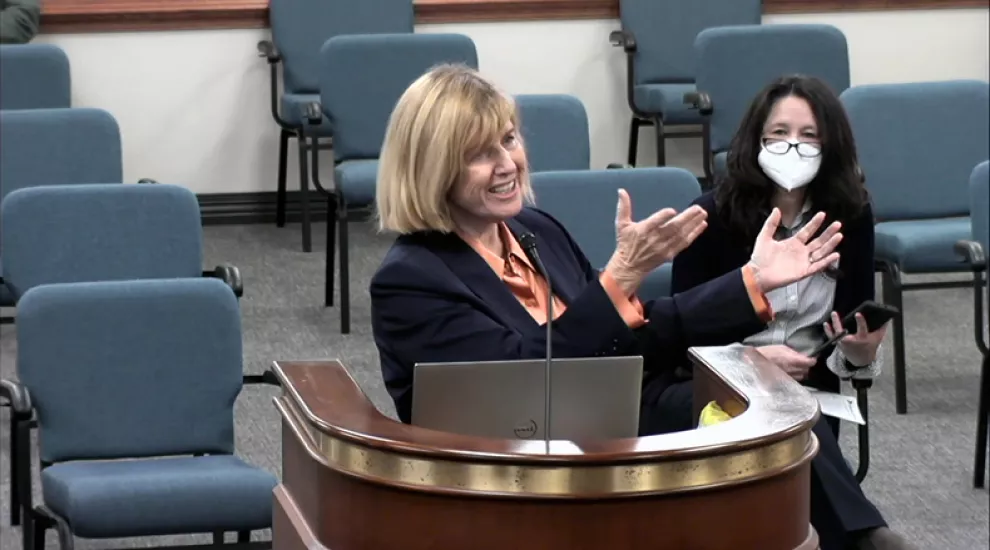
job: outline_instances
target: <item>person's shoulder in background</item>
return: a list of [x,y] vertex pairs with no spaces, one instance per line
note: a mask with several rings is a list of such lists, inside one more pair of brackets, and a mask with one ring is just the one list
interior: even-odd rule
[[0,0],[0,43],[7,44],[24,44],[29,42],[38,34],[41,16],[41,9],[40,0]]

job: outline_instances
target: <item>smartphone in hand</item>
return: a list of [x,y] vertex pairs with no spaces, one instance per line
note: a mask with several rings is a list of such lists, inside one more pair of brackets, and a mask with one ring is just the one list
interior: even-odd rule
[[865,301],[846,316],[842,321],[842,326],[848,333],[853,334],[857,332],[857,326],[855,315],[858,313],[862,314],[866,322],[868,331],[873,332],[881,328],[884,324],[900,315],[899,310],[895,307],[873,301]]
[[838,343],[839,340],[848,334],[849,331],[843,330],[815,348],[814,350],[808,353],[808,357],[816,357],[820,354],[826,349],[833,345]]

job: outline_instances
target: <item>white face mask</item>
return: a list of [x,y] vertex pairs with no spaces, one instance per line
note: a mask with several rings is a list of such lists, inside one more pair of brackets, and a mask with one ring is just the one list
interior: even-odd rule
[[757,161],[767,176],[785,190],[790,191],[805,186],[812,181],[817,174],[821,164],[821,155],[811,158],[806,158],[799,155],[795,146],[791,148],[786,154],[775,154],[768,151],[762,146]]

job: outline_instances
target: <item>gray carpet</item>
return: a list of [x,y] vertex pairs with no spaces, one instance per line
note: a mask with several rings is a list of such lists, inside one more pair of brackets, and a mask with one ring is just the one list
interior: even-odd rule
[[[971,488],[979,362],[973,339],[971,294],[965,289],[907,293],[905,300],[908,340],[910,413],[904,417],[894,415],[892,376],[887,371],[871,393],[872,467],[864,487],[892,524],[924,548],[934,550],[988,548],[988,491]],[[280,229],[267,225],[206,227],[207,264],[228,260],[241,268],[245,284],[243,307],[245,371],[259,373],[275,359],[340,358],[378,407],[392,414],[392,406],[380,382],[376,352],[370,334],[367,282],[390,243],[365,224],[354,224],[352,231],[352,335],[339,335],[339,310],[322,308],[323,256],[321,252],[301,253],[298,225]],[[277,474],[280,466],[279,424],[271,402],[275,389],[248,387],[242,393],[237,406],[238,447],[244,458]],[[0,549],[20,549],[19,529],[10,528],[8,508],[9,499],[7,409],[2,410],[0,490]],[[117,541],[80,541],[78,548],[117,548],[165,543],[209,542],[201,536]],[[0,335],[0,369],[4,378],[14,376],[15,329],[7,324]],[[845,425],[843,446],[854,461],[856,454],[853,426]],[[322,250],[323,225],[314,226],[314,250]],[[46,548],[57,548],[54,534],[49,532]],[[887,365],[892,361],[887,344]]]

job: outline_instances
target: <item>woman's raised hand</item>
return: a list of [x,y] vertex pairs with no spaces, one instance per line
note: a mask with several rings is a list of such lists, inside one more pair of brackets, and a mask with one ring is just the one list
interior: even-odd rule
[[638,222],[633,222],[631,200],[624,188],[618,191],[618,200],[615,223],[616,235],[616,249],[605,269],[627,295],[633,295],[646,275],[662,264],[671,260],[694,241],[707,227],[707,212],[699,206],[693,206],[678,214],[674,209],[669,208],[661,210]]
[[781,212],[775,207],[768,217],[755,242],[750,264],[754,269],[762,291],[767,292],[787,285],[819,272],[839,260],[839,255],[835,250],[842,239],[840,222],[834,222],[815,239],[811,239],[821,226],[825,219],[825,214],[820,212],[792,237],[778,241],[773,238],[781,220]]

